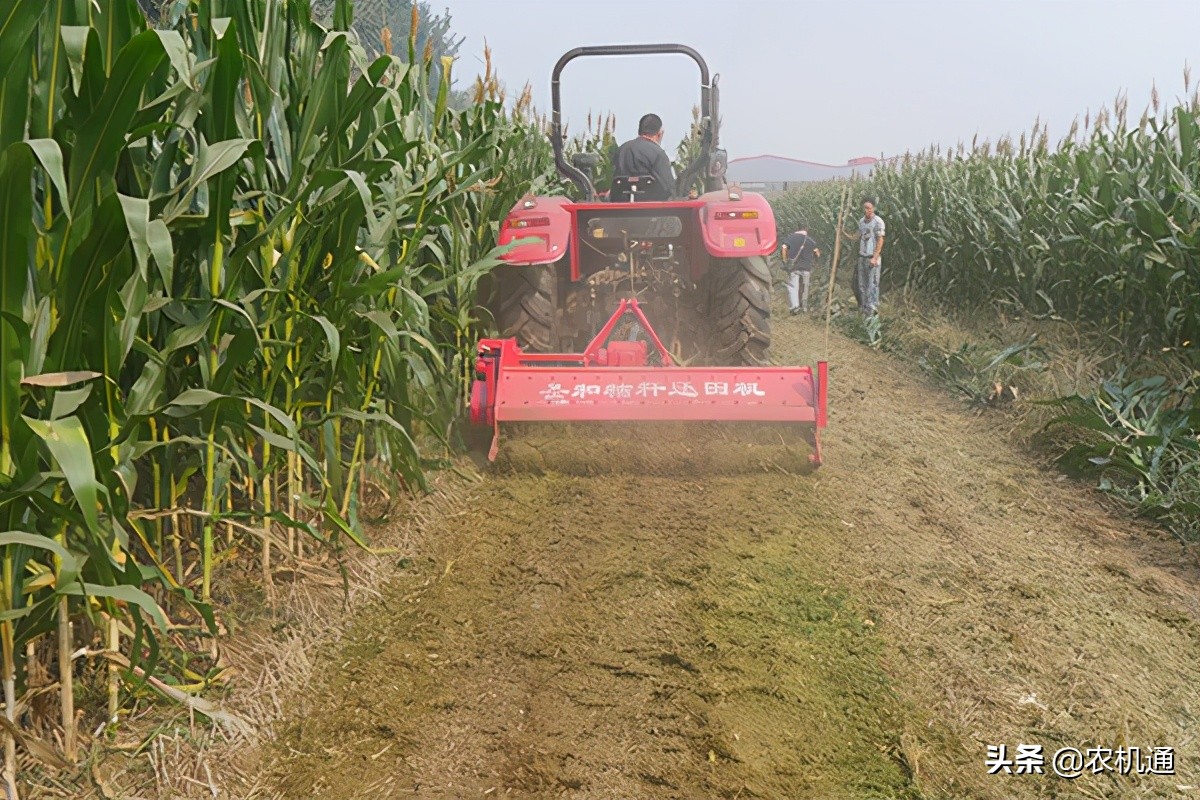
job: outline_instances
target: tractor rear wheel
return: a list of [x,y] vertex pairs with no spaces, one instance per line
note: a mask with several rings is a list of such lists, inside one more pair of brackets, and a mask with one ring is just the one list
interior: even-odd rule
[[714,259],[707,281],[710,334],[709,355],[716,364],[735,366],[764,366],[769,364],[768,352],[771,338],[770,325],[771,279],[766,260],[760,256],[737,259]]
[[495,322],[501,338],[515,337],[522,349],[531,352],[553,352],[558,343],[555,331],[555,320],[557,304],[557,277],[554,265],[500,267],[494,274],[496,279]]

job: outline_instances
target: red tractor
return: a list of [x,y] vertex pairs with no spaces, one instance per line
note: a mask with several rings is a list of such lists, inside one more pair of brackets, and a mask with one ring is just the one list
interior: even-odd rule
[[[674,44],[579,47],[561,56],[552,73],[552,143],[558,172],[575,183],[583,199],[526,196],[505,217],[499,240],[502,245],[525,239],[505,256],[506,265],[497,270],[490,308],[502,338],[479,341],[470,404],[471,422],[493,429],[489,459],[496,458],[501,423],[667,421],[788,423],[800,426],[812,446],[811,461],[821,464],[819,430],[826,425],[827,368],[769,366],[771,283],[766,257],[777,247],[773,210],[762,196],[725,185],[726,153],[718,147],[718,92],[702,57],[690,47]],[[559,77],[564,66],[578,56],[684,54],[696,61],[702,75],[698,155],[684,167],[666,201],[642,200],[653,180],[649,175],[615,178],[604,199],[599,198],[591,175],[598,162],[594,154],[578,154],[569,165],[563,155]]]
[[[578,47],[564,54],[553,68],[551,139],[558,173],[578,186],[581,201],[560,197],[526,197],[510,211],[499,234],[501,245],[523,238],[537,239],[511,251],[494,277],[496,291],[489,305],[501,337],[515,337],[524,350],[538,352],[580,348],[590,340],[623,297],[636,297],[678,361],[733,365],[764,365],[770,343],[771,282],[766,259],[778,245],[773,211],[763,196],[725,185],[726,153],[718,147],[718,90],[702,57],[690,47],[674,44]],[[578,154],[570,164],[564,159],[560,96],[560,74],[569,61],[582,56],[642,55],[683,53],[699,65],[701,82],[699,149],[691,164],[685,165],[669,195],[680,198],[659,202],[640,200],[654,178],[642,175],[616,179],[602,196],[593,182],[596,154]]]

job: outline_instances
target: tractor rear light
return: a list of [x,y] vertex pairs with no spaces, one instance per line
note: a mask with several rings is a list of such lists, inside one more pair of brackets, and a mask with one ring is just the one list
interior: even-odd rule
[[716,220],[749,219],[759,219],[759,212],[756,210],[745,210],[741,211],[717,211],[714,216]]
[[526,218],[509,221],[509,227],[516,228],[539,227],[551,225],[549,217],[537,217],[535,218]]

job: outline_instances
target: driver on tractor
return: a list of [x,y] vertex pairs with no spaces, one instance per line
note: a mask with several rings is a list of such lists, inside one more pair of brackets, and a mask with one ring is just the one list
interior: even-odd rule
[[613,178],[651,176],[655,184],[644,193],[646,201],[665,201],[671,199],[676,183],[670,158],[662,147],[663,127],[661,118],[655,114],[646,114],[639,122],[638,137],[622,144],[617,151],[613,174]]

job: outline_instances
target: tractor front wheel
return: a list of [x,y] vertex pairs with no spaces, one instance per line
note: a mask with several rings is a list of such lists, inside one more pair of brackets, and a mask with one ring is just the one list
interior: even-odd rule
[[494,319],[501,338],[515,337],[522,349],[531,352],[553,352],[558,343],[555,331],[555,320],[557,304],[557,277],[554,265],[534,266],[507,266],[499,268],[494,274],[496,290]]
[[768,351],[771,339],[770,325],[771,279],[766,260],[760,256],[736,259],[714,259],[707,281],[710,334],[710,356],[716,364],[734,366],[765,366],[769,364]]

